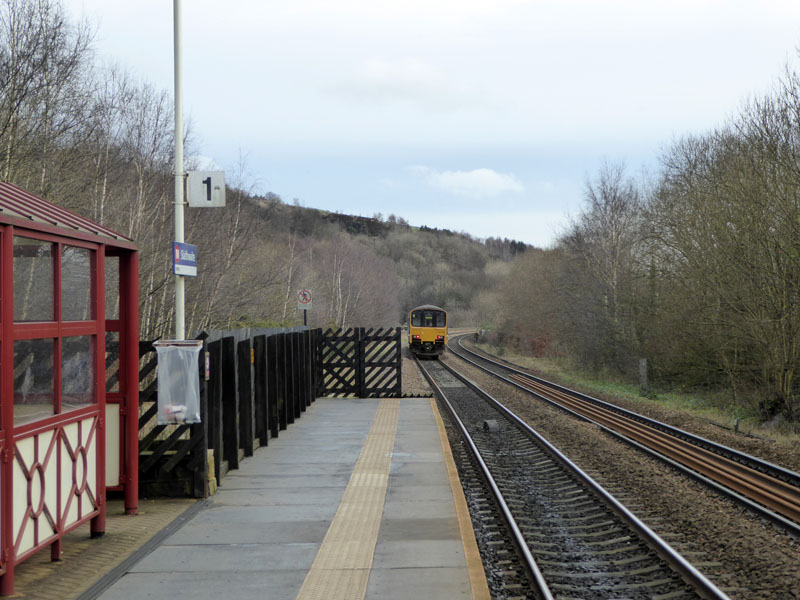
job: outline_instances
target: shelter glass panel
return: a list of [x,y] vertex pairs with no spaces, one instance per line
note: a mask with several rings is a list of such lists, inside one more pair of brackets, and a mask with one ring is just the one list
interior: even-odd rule
[[120,274],[119,267],[120,261],[118,256],[106,256],[104,260],[105,276],[105,309],[106,319],[111,320],[119,319],[120,280]]
[[55,339],[50,339],[14,340],[14,425],[18,426],[51,416],[54,412],[54,361]]
[[69,321],[82,321],[95,319],[93,301],[92,303],[95,275],[94,270],[93,251],[85,248],[63,245],[61,256],[61,286],[62,320]]
[[119,392],[120,378],[120,336],[119,332],[106,332],[105,341],[105,365],[106,373],[105,377],[106,383],[106,392]]
[[54,270],[53,266],[54,244],[47,242],[14,235],[13,254],[14,306],[14,320],[18,322],[33,321],[54,321]]
[[74,336],[62,338],[61,400],[62,412],[71,410],[97,402],[95,391],[95,336]]

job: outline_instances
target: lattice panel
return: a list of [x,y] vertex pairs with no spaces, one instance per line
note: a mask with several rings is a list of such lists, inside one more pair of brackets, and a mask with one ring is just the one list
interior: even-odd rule
[[399,329],[394,328],[378,329],[370,329],[363,331],[361,339],[364,355],[362,361],[364,372],[364,392],[367,397],[387,397],[400,396],[401,390],[401,357],[400,334]]
[[400,328],[381,328],[375,329],[353,328],[346,330],[328,330],[323,334],[320,344],[319,356],[322,372],[322,386],[321,395],[331,396],[392,397],[401,395],[401,369]]
[[62,429],[61,459],[62,471],[61,475],[62,519],[63,527],[68,527],[85,518],[98,508],[96,488],[97,475],[96,468],[96,419],[92,418],[68,425]]
[[58,434],[54,429],[19,441],[15,445],[14,477],[13,488],[14,493],[13,514],[13,537],[17,555],[21,554],[41,545],[57,532],[58,507],[57,500],[57,480],[58,476],[57,459]]
[[322,379],[324,390],[323,395],[332,396],[344,396],[357,394],[359,389],[358,372],[358,329],[339,330],[334,331],[330,329],[323,334],[320,350],[320,356],[322,367]]
[[73,422],[16,441],[13,474],[13,488],[14,494],[12,527],[17,558],[47,544],[67,528],[94,515],[98,508],[96,489],[97,481],[96,461],[97,417],[93,416],[79,422]]

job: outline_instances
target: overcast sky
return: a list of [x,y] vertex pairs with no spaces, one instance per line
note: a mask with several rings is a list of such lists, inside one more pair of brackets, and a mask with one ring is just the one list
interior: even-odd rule
[[[464,231],[478,237],[508,237],[541,246],[549,245],[582,205],[585,180],[595,175],[604,160],[625,162],[634,177],[644,168],[655,170],[660,149],[682,135],[707,132],[732,116],[747,98],[768,92],[788,62],[796,66],[800,32],[800,0],[707,1],[703,0],[294,0],[183,0],[184,112],[191,122],[199,153],[232,174],[241,155],[247,156],[247,183],[310,207],[368,216],[395,214],[414,224]],[[173,16],[171,0],[64,0],[73,17],[84,16],[97,26],[96,48],[100,61],[119,63],[156,87],[173,90]]]

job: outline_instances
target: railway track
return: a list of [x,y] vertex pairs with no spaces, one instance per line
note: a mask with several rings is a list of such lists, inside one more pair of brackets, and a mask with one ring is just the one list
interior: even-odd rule
[[594,423],[627,442],[668,463],[792,533],[800,536],[800,474],[681,430],[541,379],[523,371],[471,351],[462,345],[463,338],[458,338],[454,354],[477,367],[562,409]]
[[509,592],[499,597],[550,599],[661,598],[700,598],[722,600],[728,597],[608,493],[532,429],[476,386],[437,360],[418,364],[464,436],[463,447],[471,450],[506,521],[527,575],[528,588]]

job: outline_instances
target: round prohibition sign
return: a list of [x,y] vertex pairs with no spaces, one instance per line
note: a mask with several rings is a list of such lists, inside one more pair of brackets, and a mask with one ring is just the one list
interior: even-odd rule
[[306,305],[310,304],[312,300],[312,294],[310,290],[304,290],[306,289],[298,291],[297,298],[299,304]]

